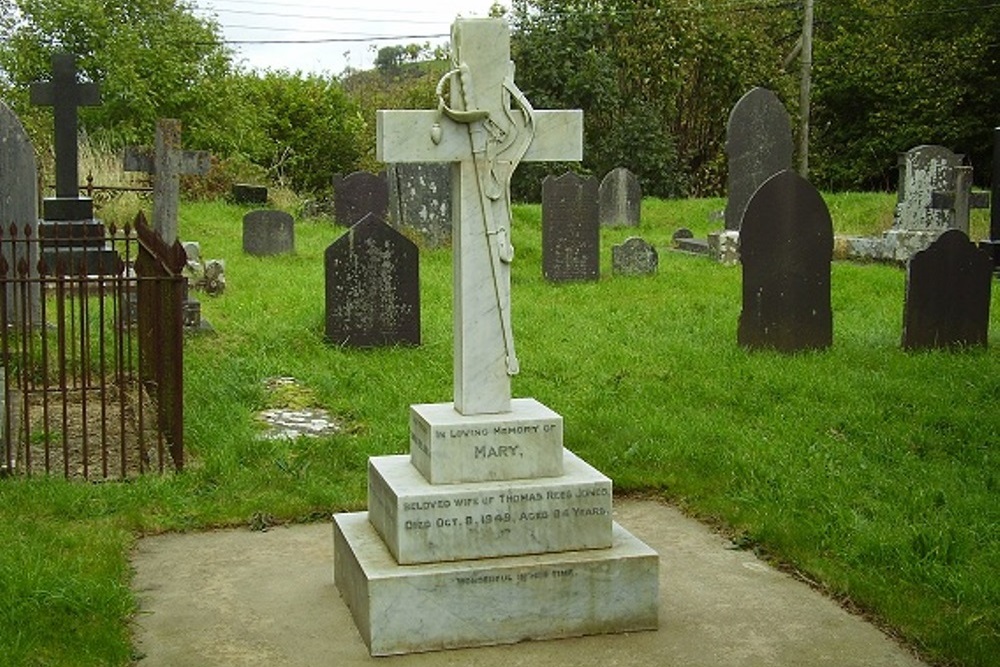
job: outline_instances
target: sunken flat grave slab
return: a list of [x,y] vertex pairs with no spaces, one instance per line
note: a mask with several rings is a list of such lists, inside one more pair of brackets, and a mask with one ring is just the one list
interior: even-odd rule
[[460,414],[451,403],[422,404],[412,405],[410,413],[410,452],[413,464],[430,483],[440,484],[555,476],[563,474],[563,421],[560,415],[533,398],[511,399],[511,411],[506,413],[467,415]]
[[408,564],[610,547],[611,543],[612,484],[610,479],[565,449],[565,474],[559,477],[529,480],[437,485],[429,484],[403,455],[376,457],[369,460],[369,519],[399,564]]
[[399,567],[372,526],[365,511],[334,516],[334,579],[372,656],[377,656],[598,634],[650,630],[658,627],[658,554],[619,525],[614,524],[612,548]]

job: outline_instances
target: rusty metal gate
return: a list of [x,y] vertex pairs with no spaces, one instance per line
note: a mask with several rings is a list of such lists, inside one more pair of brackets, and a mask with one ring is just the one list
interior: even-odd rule
[[53,474],[73,478],[126,478],[152,471],[180,470],[183,466],[183,347],[184,251],[178,243],[168,248],[139,215],[134,224],[118,229],[98,224],[85,228],[72,224],[40,227],[12,225],[0,231],[0,397],[0,472],[8,474]]

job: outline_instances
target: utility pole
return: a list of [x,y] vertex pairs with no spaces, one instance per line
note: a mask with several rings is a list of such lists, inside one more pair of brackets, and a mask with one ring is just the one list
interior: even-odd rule
[[800,114],[799,174],[804,178],[808,178],[809,160],[809,142],[811,79],[813,32],[813,10],[814,0],[805,0],[803,26],[801,44]]

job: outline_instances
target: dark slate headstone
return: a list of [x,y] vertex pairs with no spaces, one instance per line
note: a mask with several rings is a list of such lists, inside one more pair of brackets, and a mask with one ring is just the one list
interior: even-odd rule
[[402,163],[388,166],[387,173],[389,196],[389,221],[396,229],[412,231],[427,248],[447,247],[451,244],[452,228],[452,165],[447,163]]
[[326,249],[325,256],[325,336],[329,343],[357,347],[375,347],[399,344],[420,345],[420,304],[418,248],[415,244],[383,221],[369,215],[357,223]]
[[725,211],[725,229],[733,231],[739,230],[744,212],[751,197],[761,184],[776,173],[792,167],[793,144],[790,119],[785,107],[773,92],[757,86],[745,94],[732,109],[727,124],[726,152],[728,159],[727,200]]
[[246,214],[243,219],[243,250],[248,254],[256,256],[269,256],[290,253],[294,252],[294,218],[286,212],[278,210],[266,209],[253,211]]
[[542,182],[542,200],[543,274],[546,279],[553,282],[598,280],[600,272],[599,259],[600,237],[598,203],[598,180],[594,177],[582,178],[571,171],[558,177],[548,176]]
[[238,183],[232,186],[230,198],[234,204],[247,205],[263,205],[267,204],[268,196],[268,190],[266,186]]
[[602,180],[599,187],[599,218],[601,226],[638,226],[640,222],[642,193],[638,178],[626,168],[620,166],[610,171]]
[[752,349],[771,348],[786,352],[830,347],[832,343],[832,321],[830,276],[833,246],[833,229],[828,209],[818,191],[807,181],[789,169],[770,177],[753,196],[744,214],[740,238],[740,249],[743,268],[743,299],[738,331],[738,344]]
[[654,275],[658,268],[658,254],[654,246],[639,237],[630,237],[621,244],[612,247],[612,266],[614,274],[631,276],[642,275]]
[[389,188],[384,174],[375,175],[368,172],[355,172],[345,177],[335,177],[333,181],[335,220],[341,226],[350,227],[369,214],[380,220],[386,220],[388,216]]
[[947,230],[926,249],[915,254],[908,263],[903,327],[902,346],[908,350],[987,345],[992,276],[992,264],[988,255],[971,243],[965,233],[959,230]]
[[[0,250],[4,272],[8,278],[23,276],[30,278],[37,277],[38,248],[37,243],[38,212],[37,207],[37,174],[34,149],[18,117],[0,100]],[[6,321],[10,323],[21,321],[24,304],[20,301],[13,285],[8,285],[7,296]],[[39,284],[30,282],[28,302],[34,320],[39,314]]]

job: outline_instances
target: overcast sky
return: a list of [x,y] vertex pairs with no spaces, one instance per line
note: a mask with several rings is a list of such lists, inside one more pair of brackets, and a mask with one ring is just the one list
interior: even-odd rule
[[[200,16],[214,16],[222,28],[224,37],[237,51],[237,60],[251,68],[339,74],[348,66],[358,69],[371,68],[378,49],[387,45],[431,42],[433,46],[445,42],[455,16],[486,17],[494,0],[293,0],[282,2],[259,0],[196,0]],[[283,43],[246,43],[242,42],[287,42]]]

